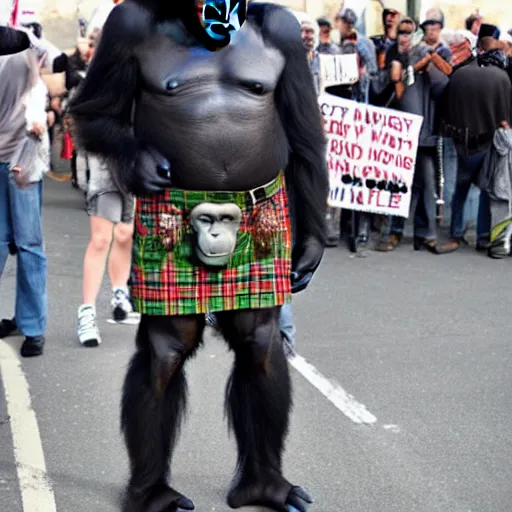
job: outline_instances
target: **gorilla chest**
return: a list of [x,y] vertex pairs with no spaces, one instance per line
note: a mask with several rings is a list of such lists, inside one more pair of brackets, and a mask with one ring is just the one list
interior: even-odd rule
[[278,51],[265,45],[261,36],[256,28],[246,24],[235,36],[229,46],[217,52],[211,52],[201,47],[186,45],[176,41],[176,28],[171,25],[161,27],[159,33],[146,42],[138,54],[139,65],[144,89],[156,98],[160,107],[179,117],[186,114],[187,118],[198,116],[204,118],[210,114],[217,116],[247,108],[254,109],[257,105],[272,104],[273,94],[284,65],[284,59]]
[[[274,93],[284,66],[284,57],[275,49],[266,46],[258,31],[246,23],[227,47],[217,52],[211,52],[202,48],[179,43],[170,30],[148,39],[137,55],[142,83],[135,107],[134,118],[135,135],[144,142],[155,146],[172,164],[175,178],[180,186],[230,190],[243,190],[270,181],[283,166],[282,148],[286,146],[286,140],[274,99]],[[207,166],[209,173],[201,172]]]

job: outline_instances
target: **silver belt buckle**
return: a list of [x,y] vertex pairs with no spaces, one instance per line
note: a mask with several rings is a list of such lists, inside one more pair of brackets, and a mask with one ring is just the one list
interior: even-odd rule
[[[255,205],[260,202],[266,199],[265,185],[251,190],[249,192],[253,205]],[[261,191],[260,195],[257,193]],[[257,194],[261,196],[259,198]]]

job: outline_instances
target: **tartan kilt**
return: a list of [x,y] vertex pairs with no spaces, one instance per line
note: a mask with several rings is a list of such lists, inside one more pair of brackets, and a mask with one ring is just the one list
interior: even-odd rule
[[[264,308],[280,306],[291,301],[291,230],[284,176],[281,172],[278,177],[266,187],[266,197],[257,203],[248,192],[210,192],[170,189],[161,194],[147,198],[138,198],[135,219],[131,293],[135,309],[142,314],[168,316],[202,314],[221,311]],[[242,211],[242,219],[237,235],[236,246],[226,266],[222,268],[208,268],[199,261],[195,252],[195,238],[188,216],[194,207],[204,202],[217,203],[236,203]]]

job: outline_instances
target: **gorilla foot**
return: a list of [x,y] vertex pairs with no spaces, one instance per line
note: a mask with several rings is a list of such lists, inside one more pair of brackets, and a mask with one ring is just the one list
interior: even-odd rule
[[124,504],[123,512],[186,512],[196,510],[193,502],[185,496],[171,488],[164,485],[159,485],[152,488],[143,494],[136,493],[129,490]]
[[280,475],[274,475],[270,477],[261,477],[252,481],[244,477],[228,494],[228,505],[234,509],[239,509],[244,512],[307,512],[313,501],[310,495],[303,489],[297,486],[293,486],[289,483]]

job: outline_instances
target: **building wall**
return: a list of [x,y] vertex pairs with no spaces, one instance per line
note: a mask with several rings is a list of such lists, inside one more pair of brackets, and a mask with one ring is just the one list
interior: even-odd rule
[[[77,19],[81,17],[88,18],[94,9],[100,5],[111,2],[108,0],[20,0],[22,5],[34,8],[40,12],[46,28],[46,32],[56,44],[62,47],[73,46],[76,39],[77,29]],[[420,5],[420,12],[424,13],[428,7],[437,6],[442,8],[446,17],[446,24],[451,28],[463,28],[464,19],[473,11],[479,7],[482,13],[489,22],[497,24],[503,29],[512,28],[512,0],[486,0],[484,5],[483,0],[417,0]],[[365,16],[368,36],[381,32],[381,18],[382,7],[380,0],[269,0],[299,11],[306,11],[315,18],[321,15],[325,15],[332,19],[342,5],[344,1],[349,5],[361,9],[361,3],[367,2]],[[406,12],[407,0],[384,0],[385,5],[395,8],[401,12]]]

